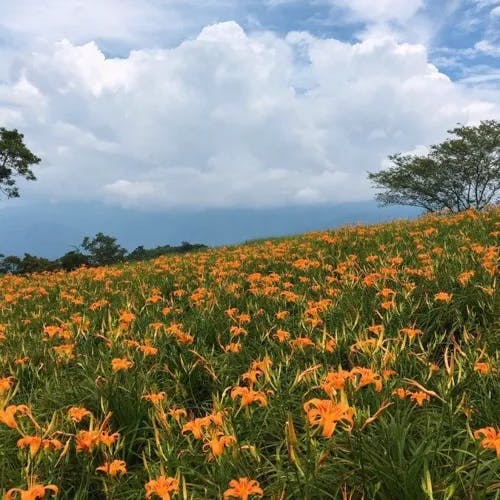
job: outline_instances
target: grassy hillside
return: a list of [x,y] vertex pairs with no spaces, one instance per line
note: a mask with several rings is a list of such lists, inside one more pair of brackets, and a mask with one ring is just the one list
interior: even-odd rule
[[29,490],[33,499],[54,494],[66,499],[209,498],[327,499],[332,498],[500,498],[500,358],[500,295],[498,290],[500,209],[480,213],[468,212],[453,216],[429,216],[416,221],[354,227],[152,261],[112,268],[82,269],[74,272],[0,278],[0,491],[8,492],[7,498],[20,498],[21,490]]

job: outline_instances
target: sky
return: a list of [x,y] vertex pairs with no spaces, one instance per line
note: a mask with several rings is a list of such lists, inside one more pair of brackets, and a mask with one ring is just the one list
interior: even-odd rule
[[[304,227],[293,224],[298,209],[332,211],[336,205],[365,207],[375,194],[366,173],[388,167],[388,155],[398,152],[421,153],[446,137],[446,131],[458,124],[475,125],[481,120],[500,118],[500,0],[135,0],[0,0],[0,126],[24,132],[26,144],[43,160],[35,169],[37,182],[20,183],[21,199],[0,199],[0,253],[21,250],[59,255],[68,249],[60,247],[67,234],[69,245],[77,245],[86,234],[66,231],[86,213],[85,231],[112,233],[115,227],[127,227],[126,220],[141,220],[122,232],[131,244],[142,244],[133,234],[144,236],[148,218],[175,217],[181,222],[176,233],[161,231],[152,223],[146,239],[157,244],[178,244],[186,235],[205,236],[221,221],[208,215],[226,213],[235,231],[208,243],[227,243],[280,230],[269,224],[270,214],[290,210],[282,231],[297,232]],[[235,215],[243,211],[261,221],[260,228],[245,236]],[[203,232],[193,233],[195,214],[203,213]],[[389,212],[379,211],[380,218],[389,217]],[[159,241],[166,236],[178,241]]]

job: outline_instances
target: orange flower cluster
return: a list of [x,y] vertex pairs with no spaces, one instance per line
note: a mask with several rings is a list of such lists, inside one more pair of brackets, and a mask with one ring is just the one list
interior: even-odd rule
[[30,454],[33,458],[37,454],[40,449],[54,451],[62,449],[63,445],[61,441],[57,439],[44,439],[38,436],[24,436],[17,441],[17,446],[21,449],[29,447]]
[[417,403],[418,406],[423,406],[424,401],[430,401],[430,397],[429,393],[422,391],[416,391],[412,392],[403,388],[399,388],[394,390],[392,394],[397,396],[399,399],[403,399],[407,397],[413,401]]
[[339,391],[343,390],[347,381],[351,382],[356,390],[369,385],[373,385],[376,392],[380,392],[382,389],[383,381],[396,373],[391,370],[385,370],[381,375],[370,368],[356,366],[349,371],[341,369],[335,372],[328,372],[321,384],[322,389],[330,396],[335,395]]

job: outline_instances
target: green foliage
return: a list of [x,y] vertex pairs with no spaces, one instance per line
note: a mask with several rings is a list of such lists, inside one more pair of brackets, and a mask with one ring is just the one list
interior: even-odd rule
[[87,253],[88,260],[90,264],[96,266],[109,265],[123,261],[127,252],[126,249],[118,245],[115,238],[99,232],[92,240],[88,237],[84,238],[81,246]]
[[163,255],[169,255],[207,249],[208,247],[203,244],[193,244],[186,242],[182,242],[180,246],[176,246],[164,245],[149,249],[141,245],[136,248],[126,256],[126,261],[140,261],[159,257]]
[[6,256],[0,255],[0,274],[14,274],[18,273],[21,267],[21,259],[16,256]]
[[15,256],[9,256],[0,258],[0,274],[4,273],[15,274],[23,274],[47,271],[55,271],[58,267],[58,263],[42,257],[38,257],[27,253],[25,253],[22,259]]
[[384,205],[396,204],[421,207],[430,212],[446,209],[452,212],[457,212],[471,208],[482,210],[486,205],[498,202],[500,191],[500,122],[483,120],[479,126],[461,126],[447,132],[456,135],[440,144],[431,146],[429,155],[423,156],[396,154],[389,157],[393,164],[391,168],[375,173],[369,173],[369,178],[378,189],[383,190],[375,196]]
[[37,180],[30,167],[39,163],[42,160],[32,153],[26,146],[23,141],[24,136],[15,129],[10,131],[0,126],[0,192],[9,198],[19,197],[19,191],[16,185],[16,177],[23,177],[27,180]]
[[66,271],[71,271],[76,269],[82,266],[89,264],[89,258],[85,255],[77,250],[73,250],[68,252],[58,259],[58,261],[62,269]]

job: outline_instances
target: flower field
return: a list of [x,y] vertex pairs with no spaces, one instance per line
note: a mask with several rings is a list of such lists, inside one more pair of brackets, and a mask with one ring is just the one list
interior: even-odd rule
[[0,490],[7,499],[65,498],[70,499],[255,499],[405,499],[500,498],[500,294],[498,290],[500,209],[425,217],[415,221],[350,227],[113,267],[0,278]]

